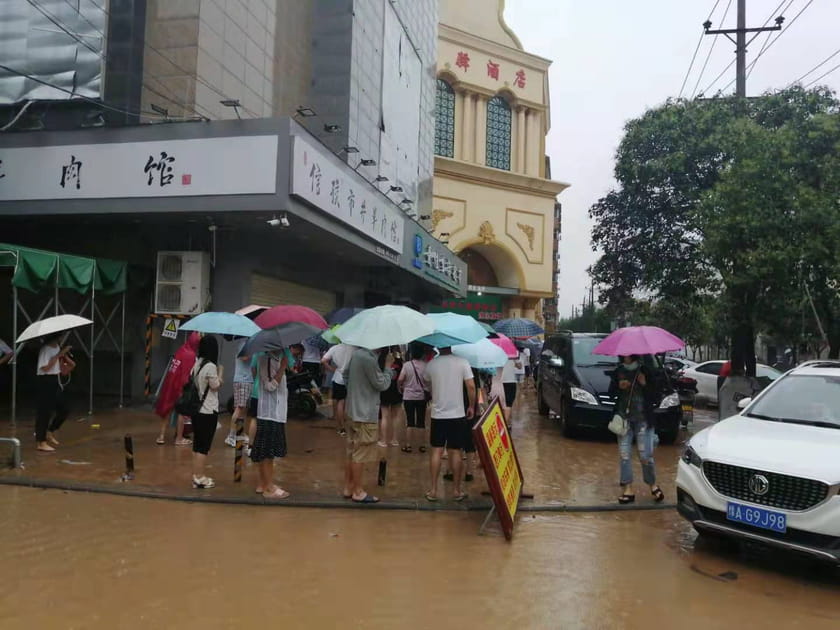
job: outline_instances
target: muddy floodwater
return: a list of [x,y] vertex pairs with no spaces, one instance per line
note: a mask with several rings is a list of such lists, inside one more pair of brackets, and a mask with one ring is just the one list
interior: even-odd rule
[[0,486],[0,565],[4,569],[0,596],[0,629],[248,628],[418,628],[640,628],[806,628],[811,630],[840,628],[840,577],[837,572],[755,550],[742,552],[696,543],[692,532],[673,511],[538,515],[522,515],[512,544],[497,535],[477,536],[482,513],[336,510],[199,504]]

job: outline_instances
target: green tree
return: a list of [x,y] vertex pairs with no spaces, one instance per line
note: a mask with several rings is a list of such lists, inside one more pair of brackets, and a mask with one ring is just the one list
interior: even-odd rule
[[[592,270],[593,279],[602,287],[602,300],[620,311],[641,290],[651,295],[661,318],[687,339],[710,337],[703,327],[725,322],[732,344],[732,362],[754,374],[754,334],[772,324],[769,317],[792,309],[802,298],[802,282],[819,289],[821,309],[837,314],[828,284],[837,267],[838,198],[839,103],[830,91],[792,89],[750,100],[671,101],[628,123],[616,157],[615,176],[619,185],[589,210],[595,222],[592,237],[593,248],[604,252]],[[713,320],[702,319],[703,304],[716,299],[721,309]]]

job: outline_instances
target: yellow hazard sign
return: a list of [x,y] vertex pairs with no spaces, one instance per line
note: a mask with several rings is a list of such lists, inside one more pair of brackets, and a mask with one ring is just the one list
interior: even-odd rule
[[176,339],[179,327],[180,321],[172,318],[165,319],[164,328],[162,333],[162,337]]

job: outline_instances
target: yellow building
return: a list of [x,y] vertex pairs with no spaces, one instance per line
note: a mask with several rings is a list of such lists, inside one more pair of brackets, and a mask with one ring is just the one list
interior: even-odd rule
[[551,180],[545,155],[545,139],[550,123],[548,76],[550,61],[524,51],[520,41],[503,20],[504,0],[441,0],[437,72],[434,203],[431,219],[434,233],[468,263],[471,300],[446,305],[462,312],[479,311],[481,320],[522,316],[542,321],[541,299],[555,299],[553,279],[556,268],[556,241],[559,230],[559,204],[555,210],[556,197],[568,184]]

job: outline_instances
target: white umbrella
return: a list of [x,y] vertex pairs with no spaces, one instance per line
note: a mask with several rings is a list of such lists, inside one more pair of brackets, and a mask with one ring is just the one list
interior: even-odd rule
[[26,328],[16,341],[19,344],[33,339],[58,333],[83,326],[93,324],[92,320],[75,315],[59,315],[34,322]]
[[435,327],[434,319],[405,306],[386,305],[365,310],[352,317],[338,328],[335,334],[344,343],[370,349],[406,344],[420,337],[434,333]]

